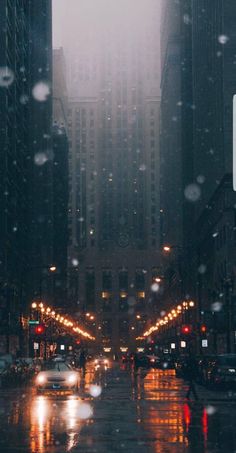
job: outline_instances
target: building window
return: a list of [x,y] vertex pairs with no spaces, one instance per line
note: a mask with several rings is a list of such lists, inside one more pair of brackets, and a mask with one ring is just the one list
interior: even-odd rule
[[104,269],[102,273],[102,285],[103,293],[101,294],[105,294],[104,292],[113,290],[112,289],[112,273],[110,269]]
[[119,272],[119,290],[125,292],[129,291],[128,290],[128,270],[126,269],[120,269]]
[[143,270],[141,269],[137,269],[135,273],[135,285],[136,291],[144,291],[145,289],[145,274]]

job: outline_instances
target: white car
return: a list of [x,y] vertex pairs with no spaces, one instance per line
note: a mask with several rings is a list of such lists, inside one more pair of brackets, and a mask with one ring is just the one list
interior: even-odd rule
[[77,393],[80,383],[80,373],[72,368],[69,364],[62,361],[51,361],[45,363],[42,367],[42,371],[39,372],[37,376],[35,381],[37,392],[40,393],[47,390],[68,390]]

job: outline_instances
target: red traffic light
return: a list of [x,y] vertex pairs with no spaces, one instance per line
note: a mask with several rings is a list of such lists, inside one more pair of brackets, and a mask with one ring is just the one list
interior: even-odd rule
[[45,332],[45,328],[44,325],[37,325],[35,328],[35,334],[37,335],[41,335]]
[[207,332],[207,328],[206,325],[201,325],[200,328],[201,333],[206,333]]
[[192,330],[190,325],[183,325],[181,329],[181,333],[183,334],[187,334],[186,335],[191,333],[191,329]]

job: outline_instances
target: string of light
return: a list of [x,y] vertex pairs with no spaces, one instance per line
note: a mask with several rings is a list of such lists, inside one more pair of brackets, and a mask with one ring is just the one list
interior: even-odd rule
[[[188,308],[193,308],[195,305],[194,301],[190,300],[192,301],[185,301],[180,304],[174,308],[168,313],[165,313],[165,315],[162,319],[158,319],[155,325],[153,325],[147,330],[143,333],[143,337],[147,337],[159,330],[162,326],[166,325],[181,315],[183,311],[190,309]],[[136,338],[136,340],[142,339],[141,338],[141,337]]]
[[65,316],[63,316],[57,313],[55,309],[45,305],[43,302],[38,303],[34,302],[31,304],[32,309],[39,310],[43,316],[46,316],[51,318],[55,321],[62,325],[66,328],[73,331],[75,333],[80,335],[85,338],[89,340],[93,341],[96,339],[91,334],[84,330],[79,326],[78,327],[77,322],[72,320]]

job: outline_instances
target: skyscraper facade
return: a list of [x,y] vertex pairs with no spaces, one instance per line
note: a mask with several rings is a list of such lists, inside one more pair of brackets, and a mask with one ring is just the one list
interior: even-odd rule
[[68,131],[67,117],[68,105],[68,100],[66,80],[66,69],[63,48],[53,49],[53,129],[52,133],[53,145],[53,264],[57,269],[53,276],[53,281],[54,289],[53,293],[55,306],[63,306],[67,305],[67,259],[68,237],[68,199],[69,195],[68,190],[69,175],[68,172],[68,154],[69,148],[67,131]]
[[[177,259],[168,258],[167,267],[170,263],[176,273],[181,274],[178,282],[182,299],[190,296],[197,300],[196,307],[198,323],[205,323],[209,330],[208,339],[208,350],[221,352],[232,351],[233,333],[235,318],[235,263],[233,250],[235,197],[232,188],[232,101],[235,90],[235,37],[233,19],[236,5],[232,2],[215,1],[208,4],[203,1],[182,0],[178,2],[167,1],[163,2],[162,35],[162,90],[161,113],[161,185],[163,217],[162,238],[174,246],[171,255]],[[174,184],[168,184],[167,176],[169,170]],[[175,211],[177,213],[176,222],[171,221]],[[201,337],[196,347],[201,348]]]
[[[19,0],[3,0],[0,5],[0,135],[1,162],[0,171],[0,200],[1,218],[0,222],[1,252],[0,260],[1,352],[15,352],[20,348],[25,337],[23,329],[27,327],[24,316],[28,305],[30,296],[34,293],[35,285],[31,283],[29,292],[29,282],[33,274],[38,282],[41,269],[43,265],[35,247],[40,248],[45,240],[45,250],[49,249],[47,241],[48,222],[44,233],[38,233],[42,223],[38,218],[47,215],[45,211],[50,204],[47,200],[45,187],[48,182],[45,171],[42,179],[37,179],[41,171],[35,164],[35,156],[46,149],[42,146],[44,133],[48,135],[51,126],[50,101],[42,104],[35,99],[33,89],[36,83],[44,78],[50,82],[50,61],[48,57],[50,53],[51,8],[50,1],[26,2]],[[42,210],[38,209],[40,201],[42,199]],[[45,127],[41,127],[44,121]]]
[[70,235],[69,256],[69,266],[78,266],[77,293],[74,284],[70,285],[78,312],[89,314],[101,344],[105,347],[112,347],[118,351],[122,348],[134,346],[134,339],[143,332],[148,314],[152,314],[155,306],[156,295],[150,288],[159,271],[159,195],[158,191],[159,175],[159,139],[160,75],[159,70],[158,27],[159,17],[155,2],[149,2],[149,13],[153,13],[152,28],[148,27],[144,14],[141,28],[122,20],[122,14],[114,26],[108,23],[94,33],[90,30],[74,50],[69,67],[69,124],[71,182],[69,214]]

